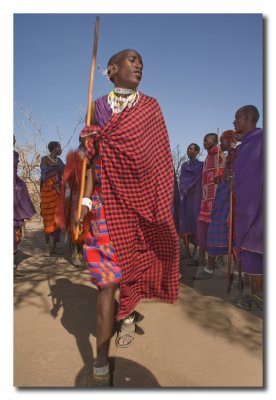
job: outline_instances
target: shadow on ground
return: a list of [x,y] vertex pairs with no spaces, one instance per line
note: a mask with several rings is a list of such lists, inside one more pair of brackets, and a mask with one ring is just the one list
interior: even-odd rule
[[[153,374],[146,368],[136,362],[120,357],[110,357],[110,366],[112,378],[111,381],[111,387],[118,388],[156,388],[160,386],[157,380]],[[76,378],[75,383],[75,387],[80,387],[93,388],[93,384],[91,380],[92,368],[83,367],[79,372]]]
[[[235,306],[237,298],[240,294],[237,284],[233,283],[230,293],[227,292],[227,266],[216,269],[213,278],[206,280],[194,280],[193,278],[199,271],[202,267],[187,265],[186,260],[182,257],[180,261],[181,278],[180,283],[181,288],[179,297],[179,301],[182,305],[185,313],[195,322],[202,326],[207,331],[211,332],[215,335],[222,336],[231,342],[239,343],[251,352],[262,353],[263,337],[263,313],[259,311],[245,311]],[[244,290],[245,293],[249,291],[249,286],[245,285]]]
[[[26,273],[26,277],[15,280],[14,293],[15,309],[31,305],[40,308],[41,312],[50,313],[53,317],[62,312],[61,322],[64,328],[71,334],[75,336],[77,345],[84,363],[84,373],[91,368],[93,360],[93,353],[89,338],[90,333],[95,337],[95,317],[96,291],[90,284],[89,274],[87,270],[78,269],[74,267],[64,258],[68,256],[68,246],[62,242],[59,247],[62,256],[52,257],[46,256],[44,242],[44,236],[42,231],[30,230],[24,240],[21,246],[22,253],[28,255],[19,265]],[[233,307],[234,299],[238,294],[237,289],[233,288],[229,296],[226,290],[226,273],[222,268],[212,279],[205,281],[195,281],[191,278],[197,271],[199,267],[185,266],[181,260],[181,270],[182,274],[179,301],[185,314],[204,329],[215,335],[222,336],[228,340],[244,346],[250,352],[262,353],[262,341],[263,335],[262,316],[252,312],[247,312]],[[134,388],[139,375],[131,380]],[[45,294],[45,284],[49,290]],[[127,387],[128,381],[121,383]],[[83,380],[79,378],[76,382]]]

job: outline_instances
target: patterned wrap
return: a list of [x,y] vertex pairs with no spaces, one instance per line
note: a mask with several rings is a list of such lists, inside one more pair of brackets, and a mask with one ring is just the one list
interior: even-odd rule
[[[226,159],[226,166],[224,171],[224,175],[221,181],[218,185],[212,209],[211,222],[209,226],[208,233],[207,244],[208,250],[208,254],[213,256],[224,255],[228,255],[229,227],[230,196],[229,183],[226,177],[228,172],[233,174],[234,165],[237,153],[237,148],[232,148],[228,153]],[[233,193],[233,210],[234,208],[235,201],[234,196],[234,191]]]
[[[49,165],[45,167],[41,165],[41,189],[40,193],[41,199],[41,214],[43,218],[44,230],[45,234],[50,234],[59,240],[59,233],[60,231],[55,222],[55,214],[59,199],[62,179],[62,175],[64,168],[64,164],[61,159],[58,159],[58,163],[52,166],[49,159]],[[47,174],[53,172],[57,172],[53,176],[47,179],[45,178]]]
[[[122,277],[120,283],[120,300],[117,317],[119,320],[129,315],[139,301],[144,298],[150,299],[154,298],[171,303],[175,302],[178,296],[179,280],[179,241],[171,212],[173,199],[174,179],[174,171],[167,130],[163,116],[159,105],[155,99],[140,93],[139,102],[132,108],[127,108],[121,113],[112,115],[104,127],[87,140],[87,153],[89,160],[93,151],[95,140],[99,140],[102,168],[101,172],[102,182],[102,198],[104,203],[105,215],[109,233],[119,264],[122,269]],[[95,130],[93,126],[84,128],[83,133],[87,135]]]
[[121,269],[118,263],[110,237],[106,222],[104,208],[101,193],[101,161],[100,156],[97,156],[95,163],[95,184],[92,199],[91,222],[90,228],[86,240],[86,244],[83,246],[85,259],[89,267],[92,283],[101,289],[119,283],[121,278]]
[[200,212],[198,217],[198,221],[210,223],[211,219],[211,215],[213,202],[215,197],[217,186],[214,181],[216,176],[222,176],[224,170],[225,162],[225,157],[218,146],[215,146],[208,150],[208,154],[204,162],[203,168],[202,181],[202,195]]

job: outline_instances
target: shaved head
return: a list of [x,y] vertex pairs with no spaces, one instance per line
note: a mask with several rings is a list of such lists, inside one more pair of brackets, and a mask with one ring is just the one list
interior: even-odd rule
[[245,115],[255,124],[257,124],[258,121],[260,116],[259,113],[258,108],[253,105],[247,105],[242,107],[237,111]]
[[141,55],[135,50],[133,49],[124,49],[114,54],[109,60],[107,64],[107,66],[108,68],[111,64],[118,63],[122,57],[123,57],[125,53],[130,52],[134,52],[142,59]]

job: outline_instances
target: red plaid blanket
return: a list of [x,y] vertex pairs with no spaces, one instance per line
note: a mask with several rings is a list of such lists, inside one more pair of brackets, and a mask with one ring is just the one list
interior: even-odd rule
[[[139,301],[144,298],[150,299],[154,298],[172,303],[177,299],[179,284],[179,241],[175,228],[172,215],[174,172],[168,136],[164,119],[159,105],[156,100],[141,93],[138,103],[132,108],[127,108],[121,113],[113,115],[102,130],[96,129],[98,133],[87,141],[87,152],[88,156],[94,153],[94,140],[99,140],[102,163],[102,193],[107,223],[111,239],[120,265],[122,269],[122,278],[120,284],[120,301],[117,318],[121,319],[129,315]],[[82,134],[96,131],[94,126],[84,128]]]

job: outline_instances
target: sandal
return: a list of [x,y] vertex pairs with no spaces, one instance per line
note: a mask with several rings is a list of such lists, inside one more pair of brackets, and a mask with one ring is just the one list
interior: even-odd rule
[[110,387],[111,385],[110,375],[109,366],[109,362],[106,366],[102,367],[95,367],[95,365],[93,365],[93,372],[91,378],[91,386],[94,387]]
[[81,259],[81,257],[78,253],[77,255],[72,255],[71,258],[71,264],[76,267],[79,268],[85,268],[85,266]]
[[[135,316],[133,313],[132,315],[126,318],[122,321],[120,329],[117,334],[115,341],[116,346],[119,348],[127,348],[131,343],[134,339],[135,327],[136,329],[135,322]],[[124,340],[127,339],[127,341]]]
[[210,279],[214,276],[214,272],[208,272],[204,269],[200,271],[197,275],[193,276],[193,279],[196,280],[205,280]]
[[263,303],[262,299],[261,299],[255,295],[251,294],[252,293],[248,293],[244,296],[240,297],[236,303],[236,307],[237,306],[247,311],[262,311],[263,309]]
[[197,266],[199,265],[198,260],[197,260],[193,258],[189,258],[188,260],[187,258],[186,265],[189,266]]

